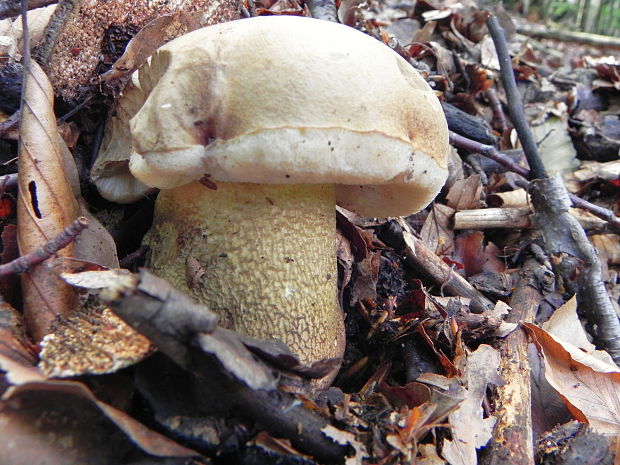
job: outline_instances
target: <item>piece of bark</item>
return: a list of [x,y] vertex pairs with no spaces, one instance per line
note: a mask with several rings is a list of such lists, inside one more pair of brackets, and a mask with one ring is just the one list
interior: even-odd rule
[[[500,345],[501,359],[500,374],[506,383],[497,389],[495,403],[498,407],[494,413],[498,419],[494,431],[493,437],[485,454],[485,465],[503,464],[526,465],[534,463],[533,450],[531,404],[530,370],[528,358],[528,338],[524,330],[518,329],[507,336]],[[505,321],[512,323],[533,322],[542,297],[539,288],[537,269],[542,266],[534,259],[528,259],[519,274],[519,279],[510,301],[511,311]]]
[[572,421],[558,426],[538,440],[536,445],[537,463],[548,465],[613,465],[614,461],[614,454],[612,449],[615,445],[613,440],[593,431],[587,424]]
[[259,423],[274,435],[290,439],[295,447],[321,461],[330,462],[342,462],[349,447],[337,444],[325,431],[330,425],[325,419],[305,408],[294,396],[275,389],[275,379],[267,366],[253,357],[234,332],[214,327],[214,315],[203,306],[195,302],[165,282],[143,270],[138,276],[107,288],[101,296],[121,318],[152,341],[159,349],[185,370],[194,374],[197,409],[208,409],[215,399],[219,404]]
[[534,218],[541,231],[547,253],[557,258],[558,264],[574,262],[575,266],[557,266],[558,271],[566,282],[572,281],[577,274],[577,295],[581,310],[595,325],[597,331],[595,335],[597,344],[607,350],[617,364],[620,362],[620,322],[605,287],[601,264],[595,251],[582,228],[574,217],[569,213],[570,201],[566,190],[560,179],[555,178],[532,180],[530,191],[533,205],[536,211]]
[[454,132],[465,136],[471,139],[487,144],[493,144],[495,141],[491,129],[483,119],[475,117],[467,113],[448,103],[442,102],[442,107],[447,120],[449,129]]

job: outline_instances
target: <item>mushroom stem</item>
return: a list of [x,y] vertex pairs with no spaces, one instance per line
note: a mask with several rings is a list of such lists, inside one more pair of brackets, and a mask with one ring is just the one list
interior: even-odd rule
[[157,274],[206,304],[220,315],[222,325],[253,337],[265,339],[279,338],[306,364],[327,358],[341,357],[344,349],[344,330],[342,313],[337,300],[337,273],[335,253],[335,187],[331,185],[279,185],[218,182],[216,191],[196,182],[161,192],[157,200],[153,226],[146,239],[152,250],[149,267]]

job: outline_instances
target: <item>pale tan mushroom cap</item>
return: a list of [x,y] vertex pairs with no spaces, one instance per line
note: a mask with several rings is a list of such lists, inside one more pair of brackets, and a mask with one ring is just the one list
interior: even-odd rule
[[139,71],[139,86],[148,98],[130,123],[134,151],[130,160],[130,171],[145,185],[161,188],[177,187],[208,174],[213,181],[283,184],[294,183],[337,183],[337,200],[340,205],[369,216],[393,216],[410,214],[426,206],[440,190],[447,176],[448,130],[443,112],[435,95],[420,75],[402,58],[382,43],[354,29],[338,24],[306,18],[271,16],[234,21],[195,31],[172,41],[160,49]]

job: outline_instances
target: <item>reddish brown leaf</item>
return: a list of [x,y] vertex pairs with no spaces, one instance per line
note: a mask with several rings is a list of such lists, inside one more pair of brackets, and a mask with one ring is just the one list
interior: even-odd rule
[[455,240],[455,245],[454,260],[462,264],[464,268],[465,277],[473,276],[484,271],[498,272],[502,272],[506,269],[505,265],[498,257],[500,250],[492,243],[484,244],[484,233],[480,231],[472,231],[472,232],[460,235]]

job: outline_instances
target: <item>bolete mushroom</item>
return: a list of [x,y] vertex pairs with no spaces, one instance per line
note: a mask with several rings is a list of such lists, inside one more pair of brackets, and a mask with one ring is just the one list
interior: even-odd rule
[[175,39],[158,50],[132,80],[144,99],[130,121],[132,148],[129,166],[132,174],[145,185],[162,189],[156,201],[154,222],[146,240],[151,247],[150,266],[154,272],[204,302],[220,314],[225,326],[258,338],[277,338],[287,343],[305,365],[326,358],[341,357],[344,349],[343,317],[337,298],[337,272],[335,252],[335,203],[366,216],[405,216],[424,208],[436,195],[447,177],[448,129],[439,101],[425,81],[403,58],[375,39],[343,25],[301,17],[273,16],[240,20],[204,28]]

